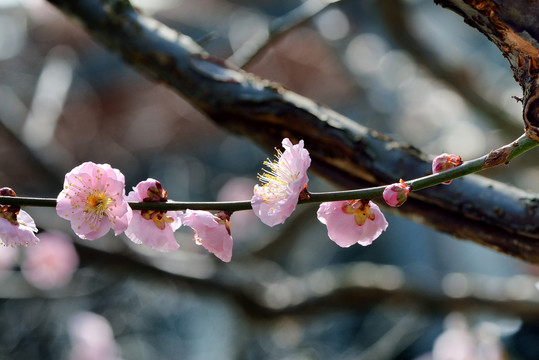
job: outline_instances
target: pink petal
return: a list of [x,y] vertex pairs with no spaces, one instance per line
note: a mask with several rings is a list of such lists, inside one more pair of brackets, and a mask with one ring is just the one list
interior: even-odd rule
[[201,245],[207,250],[212,253],[221,260],[228,263],[231,260],[232,254],[233,241],[225,225],[218,222],[216,216],[206,211],[191,210],[187,209],[182,219],[183,224],[192,228],[195,232],[195,239],[197,243]]
[[13,224],[9,221],[1,217],[0,218],[0,244],[11,247],[16,246],[25,246],[35,244],[39,242],[39,239],[34,234],[37,230],[33,219],[25,211],[21,210],[17,216],[17,220],[19,224]]

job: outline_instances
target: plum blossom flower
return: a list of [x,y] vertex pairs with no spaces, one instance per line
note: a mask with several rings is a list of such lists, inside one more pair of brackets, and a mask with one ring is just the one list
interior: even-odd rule
[[222,211],[214,215],[208,211],[192,210],[188,209],[182,216],[182,223],[192,228],[195,232],[194,237],[195,243],[202,246],[221,260],[228,263],[231,259],[232,255],[233,240],[230,233],[230,214]]
[[58,232],[43,233],[39,235],[40,243],[36,246],[26,249],[24,261],[21,267],[23,276],[32,284],[37,287],[44,290],[61,287],[68,283],[78,266],[79,260],[77,253],[70,239],[65,234]]
[[[0,244],[11,247],[16,246],[25,246],[38,243],[39,239],[33,234],[38,231],[33,219],[29,214],[22,210],[16,205],[0,205]],[[0,195],[5,196],[16,196],[15,192],[9,188],[5,187],[0,189]]]
[[[138,244],[144,244],[158,251],[167,252],[180,248],[174,237],[174,231],[178,229],[181,225],[180,212],[172,211],[167,211],[144,210],[142,211],[133,211],[133,216],[129,225],[125,233],[130,240]],[[150,178],[139,183],[127,196],[127,201],[142,202],[166,202],[168,198],[166,192],[159,181]]]
[[125,231],[132,216],[132,211],[126,200],[125,191],[125,178],[121,172],[107,164],[96,164],[92,162],[86,162],[76,167],[65,176],[63,191],[58,195],[56,209],[59,216],[71,221],[71,226],[74,232],[82,239],[94,240],[104,235],[112,228],[116,235]]
[[[435,158],[432,163],[432,171],[434,174],[448,170],[460,165],[463,163],[461,157],[453,154],[443,153]],[[442,183],[447,185],[451,184],[452,180],[450,180]]]
[[254,193],[251,202],[254,213],[258,216],[263,223],[269,226],[274,226],[278,224],[282,224],[291,214],[294,211],[300,197],[309,198],[306,189],[308,181],[307,170],[310,165],[311,161],[308,151],[304,147],[303,139],[298,144],[292,145],[290,139],[286,138],[281,142],[285,152],[277,151],[276,161],[271,162],[269,159],[263,163],[270,169],[264,170],[264,174],[259,175],[259,180],[264,184],[261,186],[255,184]]
[[321,204],[317,213],[318,220],[327,226],[329,238],[341,247],[348,247],[356,243],[365,246],[369,245],[387,228],[388,224],[384,216],[377,205],[370,201],[362,200],[355,200],[351,201],[346,201],[326,202]]
[[386,202],[389,206],[395,207],[399,207],[406,201],[411,188],[403,182],[402,178],[399,183],[395,183],[388,186],[384,189],[383,193],[383,197]]

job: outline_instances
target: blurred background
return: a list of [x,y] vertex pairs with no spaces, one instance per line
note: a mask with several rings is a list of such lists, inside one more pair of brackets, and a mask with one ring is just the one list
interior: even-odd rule
[[[167,255],[133,245],[126,237],[109,235],[93,242],[78,240],[67,223],[50,208],[26,208],[40,228],[41,244],[31,248],[0,250],[0,359],[483,359],[538,359],[539,273],[536,267],[468,242],[458,240],[392,214],[386,214],[390,227],[372,246],[341,249],[328,239],[324,226],[316,220],[317,206],[301,206],[285,224],[269,229],[247,212],[232,215],[233,261],[225,265],[192,242],[192,230],[181,228],[176,234],[181,249]],[[501,53],[483,35],[464,24],[460,17],[426,0],[337,1],[276,39],[271,32],[294,8],[320,5],[319,1],[137,0],[132,3],[145,13],[199,41],[210,53],[329,106],[369,127],[433,154],[450,151],[470,160],[522,134],[521,105],[511,97],[523,95]],[[0,185],[12,187],[20,196],[57,197],[65,173],[85,161],[108,163],[124,172],[128,189],[150,176],[160,180],[171,199],[187,201],[248,200],[264,159],[271,156],[246,140],[224,132],[169,89],[143,78],[93,41],[81,28],[43,0],[0,0]],[[539,169],[531,153],[512,161],[510,168],[493,169],[483,174],[538,193]],[[334,187],[312,174],[309,189],[326,192]],[[269,44],[252,59],[245,51],[254,43]]]

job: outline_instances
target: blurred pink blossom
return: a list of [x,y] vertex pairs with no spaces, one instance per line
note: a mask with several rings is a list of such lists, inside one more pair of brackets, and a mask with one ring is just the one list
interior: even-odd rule
[[118,347],[114,339],[113,331],[108,321],[103,317],[94,313],[88,312],[82,312],[71,317],[68,325],[68,329],[71,340],[72,346],[69,356],[69,360],[120,360],[119,351]]
[[377,205],[370,201],[355,200],[353,201],[346,201],[326,202],[321,204],[317,213],[318,220],[326,225],[328,230],[328,235],[333,242],[342,247],[348,247],[356,243],[365,246],[369,245],[387,228],[388,224],[384,216]]
[[[234,201],[247,199],[252,196],[255,183],[253,179],[242,177],[235,177],[226,182],[219,191],[217,198],[218,201]],[[261,225],[257,218],[252,211],[237,211],[232,214],[231,220],[234,224],[235,234],[237,234],[234,240],[243,239],[252,239],[260,230]]]
[[296,145],[292,145],[290,139],[286,138],[281,142],[285,152],[277,151],[276,161],[271,162],[269,159],[263,163],[270,169],[264,171],[264,173],[258,177],[264,186],[255,185],[254,192],[251,202],[254,212],[265,225],[272,226],[283,223],[291,214],[295,210],[299,197],[306,193],[306,189],[308,181],[307,170],[309,168],[311,161],[308,151],[304,147],[303,139]]
[[[462,160],[460,156],[455,155],[446,153],[443,153],[435,158],[432,163],[432,171],[434,174],[448,170],[453,168],[462,164]],[[452,180],[450,180],[442,183],[447,185],[451,184]]]
[[[129,225],[125,233],[130,240],[138,244],[143,244],[159,251],[166,252],[177,250],[179,246],[174,236],[174,231],[178,229],[181,225],[180,212],[174,211],[158,211],[148,210],[142,211],[133,211],[133,216]],[[145,181],[140,182],[127,196],[127,201],[140,202],[166,202],[168,198],[166,193],[159,181],[150,178]]]
[[61,287],[68,283],[78,266],[79,260],[77,253],[70,239],[65,234],[58,232],[48,232],[39,235],[40,243],[36,246],[27,248],[21,268],[23,276],[32,284],[37,287],[44,290]]
[[229,262],[232,256],[233,240],[230,234],[230,230],[229,215],[224,212],[220,212],[215,215],[207,211],[193,210],[188,209],[182,217],[183,224],[192,228],[195,232],[194,237],[195,243],[202,246],[221,260],[225,262]]
[[395,183],[388,186],[384,189],[383,193],[383,197],[386,202],[389,206],[396,207],[400,206],[407,200],[410,190],[410,186],[406,185],[401,178],[400,183]]
[[467,323],[467,319],[461,313],[450,313],[444,321],[446,329],[436,339],[433,346],[432,355],[432,360],[501,360],[506,359],[498,333],[494,324],[488,325],[484,323],[479,324],[478,328],[474,331],[470,329]]
[[125,231],[132,216],[132,211],[125,198],[125,178],[121,172],[107,164],[96,164],[92,162],[85,162],[75,168],[65,176],[64,189],[58,196],[56,210],[60,217],[70,220],[73,231],[82,239],[94,240],[102,236],[112,228],[117,235]]
[[13,267],[17,262],[18,256],[18,249],[12,247],[0,246],[0,276],[2,276],[7,271]]

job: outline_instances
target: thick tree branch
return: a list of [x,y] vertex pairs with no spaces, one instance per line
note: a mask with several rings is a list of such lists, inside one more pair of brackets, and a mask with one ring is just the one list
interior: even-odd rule
[[376,2],[385,23],[385,28],[394,41],[411,55],[416,62],[426,67],[431,74],[445,83],[461,95],[463,99],[476,109],[486,115],[487,119],[497,128],[503,131],[505,138],[514,138],[520,131],[511,120],[511,116],[502,108],[491,101],[489,101],[473,83],[471,74],[465,69],[451,67],[433,51],[423,44],[414,32],[408,21],[407,11],[407,7],[402,0],[384,0]]
[[[282,138],[303,139],[312,156],[314,171],[339,185],[348,188],[387,184],[399,180],[419,177],[430,173],[430,163],[428,157],[415,148],[398,143],[387,137],[372,131],[331,110],[280,86],[229,66],[210,56],[191,39],[137,13],[126,0],[48,0],[53,4],[78,19],[92,35],[142,73],[171,87],[206,114],[215,122],[229,130],[249,138],[269,150],[278,145]],[[503,184],[476,176],[468,176],[447,187],[440,186],[416,193],[403,209],[405,215],[411,215],[436,228],[534,263],[539,263],[539,201],[537,196]]]
[[539,5],[538,1],[520,0],[434,0],[438,4],[452,10],[464,18],[465,22],[485,34],[501,51],[508,60],[513,71],[515,79],[519,82],[524,91],[523,104],[523,114],[527,135],[539,142],[539,30],[537,23],[539,16]]

